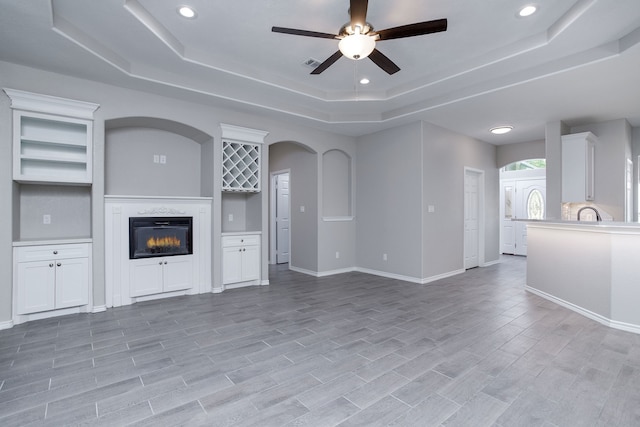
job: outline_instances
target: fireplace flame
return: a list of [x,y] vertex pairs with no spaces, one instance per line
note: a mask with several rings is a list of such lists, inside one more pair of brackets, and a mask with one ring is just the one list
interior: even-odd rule
[[147,241],[147,248],[152,249],[174,247],[181,247],[181,240],[175,236],[166,236],[164,237],[150,237]]

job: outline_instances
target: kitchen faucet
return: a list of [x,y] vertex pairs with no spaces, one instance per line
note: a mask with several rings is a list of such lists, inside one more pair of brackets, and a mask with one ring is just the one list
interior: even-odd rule
[[580,208],[577,213],[577,220],[580,221],[581,212],[586,209],[590,209],[594,211],[596,215],[596,220],[598,221],[602,221],[602,219],[598,211],[594,207],[590,206],[586,206],[581,208]]

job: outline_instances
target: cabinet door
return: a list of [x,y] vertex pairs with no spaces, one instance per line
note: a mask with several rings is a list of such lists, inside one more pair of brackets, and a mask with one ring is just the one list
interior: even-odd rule
[[259,246],[245,246],[242,251],[242,281],[257,280],[260,276],[259,272],[260,262]]
[[167,292],[192,288],[192,281],[193,261],[190,256],[181,256],[177,257],[169,257],[163,260],[163,271],[164,291]]
[[18,314],[27,314],[55,309],[55,265],[53,261],[35,261],[33,262],[23,262],[17,264],[17,310]]
[[162,267],[164,260],[156,258],[131,261],[130,269],[130,296],[134,297],[159,293],[163,292],[163,288]]
[[235,283],[243,280],[242,273],[242,247],[225,247],[223,250],[223,260],[222,264],[223,276],[223,284]]
[[56,308],[64,308],[85,305],[88,303],[88,289],[89,285],[88,262],[88,258],[77,258],[75,259],[64,259],[56,261],[55,274],[55,302]]

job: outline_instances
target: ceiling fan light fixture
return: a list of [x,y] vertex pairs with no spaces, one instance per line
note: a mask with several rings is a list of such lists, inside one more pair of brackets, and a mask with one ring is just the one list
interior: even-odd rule
[[353,34],[346,36],[340,41],[338,46],[343,55],[354,60],[360,60],[365,58],[370,55],[375,48],[375,41],[374,37],[357,32]]
[[505,134],[510,132],[513,130],[513,126],[500,126],[489,129],[491,130],[489,131],[494,134],[499,135]]

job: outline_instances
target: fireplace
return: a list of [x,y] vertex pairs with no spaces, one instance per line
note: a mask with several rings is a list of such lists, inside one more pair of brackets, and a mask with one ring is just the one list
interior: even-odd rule
[[193,254],[192,242],[193,240],[192,221],[192,217],[129,217],[129,259],[133,259],[155,257],[161,257]]

